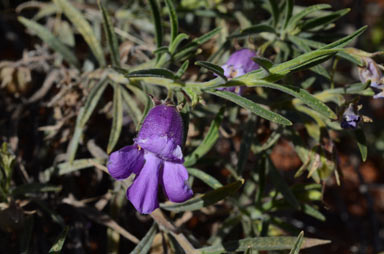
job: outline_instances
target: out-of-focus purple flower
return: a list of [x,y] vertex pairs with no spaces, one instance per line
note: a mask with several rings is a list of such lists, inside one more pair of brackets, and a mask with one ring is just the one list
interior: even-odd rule
[[359,123],[361,119],[360,115],[358,115],[352,103],[350,103],[348,107],[343,114],[343,118],[341,122],[341,128],[346,129],[355,129],[358,127],[358,123]]
[[362,83],[366,83],[366,82],[370,81],[370,85],[376,93],[373,97],[374,98],[384,98],[384,82],[382,73],[380,69],[374,60],[370,58],[366,57],[367,58],[364,58],[365,63],[365,67],[360,67],[358,68],[359,72],[359,76]]
[[126,178],[134,173],[136,176],[133,183],[127,190],[127,197],[138,211],[144,214],[148,214],[159,207],[158,196],[158,185],[161,184],[166,195],[171,202],[182,202],[192,197],[193,193],[187,182],[188,178],[188,173],[183,164],[184,159],[181,148],[183,140],[183,125],[181,117],[174,106],[159,105],[150,110],[143,123],[142,127],[134,141],[133,145],[124,147],[110,155],[107,167],[112,177],[118,180]]
[[[229,79],[235,78],[235,77],[243,75],[259,68],[259,65],[251,59],[256,56],[255,52],[249,49],[242,49],[235,52],[230,56],[228,60],[222,67],[224,71],[224,75]],[[237,87],[235,86],[233,87],[218,88],[219,90],[223,90],[237,93],[241,95],[245,87]]]

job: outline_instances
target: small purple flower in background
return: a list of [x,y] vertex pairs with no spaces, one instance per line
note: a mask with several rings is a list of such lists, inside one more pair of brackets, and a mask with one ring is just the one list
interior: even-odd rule
[[373,96],[373,98],[384,98],[384,85],[382,73],[379,67],[373,59],[367,57],[363,58],[365,62],[365,67],[360,67],[358,68],[359,72],[359,76],[362,83],[366,83],[370,80],[370,86],[376,91],[380,91]]
[[[235,78],[235,77],[243,75],[259,68],[259,65],[251,59],[256,56],[255,52],[249,49],[242,49],[235,52],[231,55],[226,63],[222,67],[224,71],[224,75],[229,79]],[[233,87],[218,88],[219,90],[223,90],[232,92],[236,92],[237,94],[241,95],[245,87],[237,87],[235,86]]]
[[158,185],[161,184],[166,195],[171,202],[182,202],[192,197],[193,193],[187,183],[188,177],[188,172],[183,163],[184,160],[181,148],[183,140],[183,125],[181,117],[174,106],[159,105],[150,110],[143,123],[142,127],[134,141],[133,145],[124,147],[110,155],[107,167],[112,177],[118,180],[128,178],[133,172],[136,176],[133,183],[127,190],[127,197],[138,211],[144,214],[148,214],[159,207],[158,196]]
[[357,112],[359,110],[355,110],[353,103],[350,103],[348,107],[343,114],[343,118],[341,124],[341,128],[346,129],[356,129],[358,126],[359,121],[360,123],[361,117]]

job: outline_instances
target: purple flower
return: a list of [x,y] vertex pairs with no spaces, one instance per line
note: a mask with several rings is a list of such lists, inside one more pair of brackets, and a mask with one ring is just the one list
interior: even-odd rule
[[373,98],[384,98],[384,86],[382,78],[382,73],[380,69],[374,60],[370,58],[367,57],[362,59],[366,62],[364,67],[360,67],[358,68],[359,72],[359,76],[362,83],[370,82],[370,86],[376,91],[380,91],[373,96]]
[[348,107],[343,114],[343,118],[341,124],[341,128],[346,129],[356,129],[361,119],[360,114],[359,116],[354,108],[354,106],[351,102]]
[[[224,75],[229,79],[235,78],[235,77],[243,75],[259,68],[259,65],[251,59],[256,56],[255,52],[249,49],[242,49],[235,52],[231,55],[226,63],[222,67],[224,71]],[[235,86],[233,87],[218,88],[219,90],[223,90],[237,93],[241,95],[245,87],[237,87]]]
[[133,145],[124,147],[110,155],[107,167],[112,177],[118,180],[126,178],[134,173],[136,176],[133,183],[127,190],[127,197],[138,211],[144,214],[148,214],[159,207],[158,196],[158,185],[161,184],[166,195],[171,202],[182,202],[190,198],[194,194],[187,183],[188,177],[188,172],[183,163],[184,160],[181,148],[183,140],[183,125],[181,117],[174,106],[159,105],[150,110],[143,123],[142,127],[134,141]]

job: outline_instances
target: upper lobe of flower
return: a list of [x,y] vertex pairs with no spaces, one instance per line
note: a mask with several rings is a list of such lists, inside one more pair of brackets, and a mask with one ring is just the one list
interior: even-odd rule
[[355,111],[352,103],[351,103],[343,114],[343,119],[341,123],[341,127],[345,129],[356,129],[361,119],[361,118]]
[[174,106],[158,105],[151,109],[145,119],[135,141],[135,143],[142,148],[155,154],[160,158],[164,160],[176,162],[183,162],[183,157],[181,148],[183,140],[183,123],[180,115]]
[[259,68],[259,65],[252,60],[252,58],[256,56],[255,52],[249,49],[242,49],[235,52],[231,55],[226,63],[222,67],[224,70],[224,75],[228,78],[234,78],[238,76],[240,76],[257,69]]
[[[259,68],[259,65],[251,59],[256,56],[255,52],[249,49],[242,49],[235,52],[230,56],[228,60],[222,67],[224,71],[224,75],[229,79],[231,79],[245,74]],[[240,87],[233,87],[217,88],[220,90],[234,92],[240,95],[244,92],[244,87],[238,86]]]

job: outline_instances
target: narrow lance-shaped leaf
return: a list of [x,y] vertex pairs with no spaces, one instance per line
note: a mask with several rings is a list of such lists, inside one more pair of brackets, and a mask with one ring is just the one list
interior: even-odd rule
[[103,52],[101,46],[94,33],[91,27],[82,14],[71,4],[66,0],[53,0],[62,10],[71,22],[77,29],[83,37],[92,51],[101,66],[105,66],[105,61]]
[[[205,254],[216,254],[232,252],[241,252],[245,251],[250,248],[257,251],[262,251],[285,250],[289,250],[293,247],[297,240],[296,237],[265,237],[247,238],[239,240],[229,242],[225,243],[220,243],[212,246],[199,249],[200,253]],[[302,248],[308,248],[316,246],[330,243],[330,241],[326,240],[310,238],[304,238]]]
[[274,83],[261,80],[257,80],[259,81],[243,82],[248,86],[258,86],[265,87],[278,90],[288,94],[297,98],[317,112],[328,118],[337,119],[336,115],[328,106],[318,99],[305,90],[301,88],[292,86],[285,85],[281,85]]
[[287,119],[279,114],[273,112],[257,104],[250,100],[231,92],[223,91],[207,91],[208,93],[221,97],[249,110],[253,113],[261,117],[276,123],[284,125],[292,125],[292,122]]
[[223,119],[224,115],[224,108],[222,108],[218,113],[215,118],[212,122],[208,131],[206,135],[200,145],[189,155],[185,157],[185,159],[184,166],[189,167],[193,165],[202,157],[207,153],[208,153],[213,146],[216,142],[219,137],[219,128]]
[[23,17],[18,17],[18,20],[25,26],[31,30],[39,36],[44,42],[48,44],[49,47],[56,51],[63,56],[63,58],[71,64],[77,67],[79,67],[79,65],[78,61],[76,57],[68,47],[59,40],[48,30],[43,26],[35,22],[36,21],[29,20]]
[[291,18],[294,4],[294,0],[286,0],[285,3],[285,8],[284,15],[285,13],[284,22],[282,28],[282,29],[284,32]]
[[316,4],[318,5],[314,5],[307,7],[303,10],[297,14],[293,16],[290,20],[288,24],[287,29],[289,31],[295,28],[299,21],[308,15],[319,10],[331,8],[331,5],[327,4]]
[[304,237],[304,233],[305,232],[301,231],[296,240],[296,241],[289,254],[299,254],[299,252],[303,243]]
[[273,26],[276,27],[279,21],[280,15],[279,7],[275,0],[268,0],[268,3],[273,21]]
[[268,25],[264,24],[258,24],[246,28],[242,30],[239,32],[233,34],[228,37],[230,39],[242,37],[251,35],[256,34],[262,33],[263,32],[276,33],[275,29],[272,27]]
[[222,78],[223,78],[226,82],[227,78],[224,74],[224,70],[219,66],[205,61],[199,61],[195,62],[195,65],[201,66],[208,69],[209,70]]
[[176,12],[175,7],[173,3],[173,0],[165,0],[165,2],[168,8],[170,20],[171,28],[171,43],[174,41],[178,33],[178,21]]
[[366,161],[368,152],[367,144],[366,143],[366,139],[364,133],[361,129],[358,129],[354,131],[354,133],[358,147],[360,151],[363,162]]
[[111,153],[117,142],[121,132],[123,121],[123,113],[122,92],[122,88],[120,84],[114,83],[113,85],[114,89],[113,106],[113,118],[112,125],[107,148],[107,154]]
[[190,211],[198,210],[204,207],[215,204],[217,202],[236,192],[244,183],[243,178],[237,181],[229,184],[222,187],[209,192],[201,196],[196,197],[182,203],[170,204],[162,204],[160,205],[163,209],[175,212]]
[[351,10],[348,8],[346,9],[340,10],[332,13],[328,15],[311,19],[306,21],[301,25],[301,29],[304,30],[310,30],[319,26],[324,26],[333,22],[337,20],[348,13]]
[[76,121],[75,132],[72,138],[68,147],[67,153],[68,157],[68,161],[72,162],[74,160],[77,149],[81,136],[83,129],[97,105],[104,91],[108,84],[106,79],[102,79],[101,81],[94,86],[89,94],[85,103],[84,107],[81,108]]
[[60,254],[64,245],[65,240],[69,230],[69,226],[65,227],[62,233],[61,232],[58,238],[54,244],[49,251],[49,254]]
[[190,175],[195,177],[199,179],[205,183],[212,188],[215,189],[219,188],[223,186],[217,179],[201,170],[193,168],[187,168],[188,171]]
[[181,78],[184,74],[187,69],[188,69],[189,65],[189,60],[186,60],[180,67],[176,73],[177,74],[175,74],[178,79],[182,79]]
[[169,51],[172,55],[173,54],[177,51],[176,50],[182,41],[189,38],[189,36],[188,35],[184,33],[181,33],[176,36],[176,37],[171,43],[169,47]]
[[111,55],[112,63],[115,66],[120,66],[120,62],[119,47],[117,37],[112,23],[111,18],[108,12],[103,5],[101,0],[98,0],[99,8],[101,9],[103,17],[103,25]]
[[149,0],[149,6],[150,4],[153,20],[155,27],[155,32],[156,42],[157,48],[161,47],[163,42],[163,31],[160,13],[159,7],[156,1],[157,0]]
[[127,70],[120,68],[113,68],[117,71],[124,75],[125,77],[130,78],[149,77],[154,77],[172,79],[176,79],[176,75],[172,72],[166,69],[161,68],[157,68],[141,70],[130,72],[127,71]]
[[130,254],[147,254],[150,249],[153,241],[157,232],[157,227],[155,223],[154,223],[143,238],[140,241],[136,246],[131,252]]

